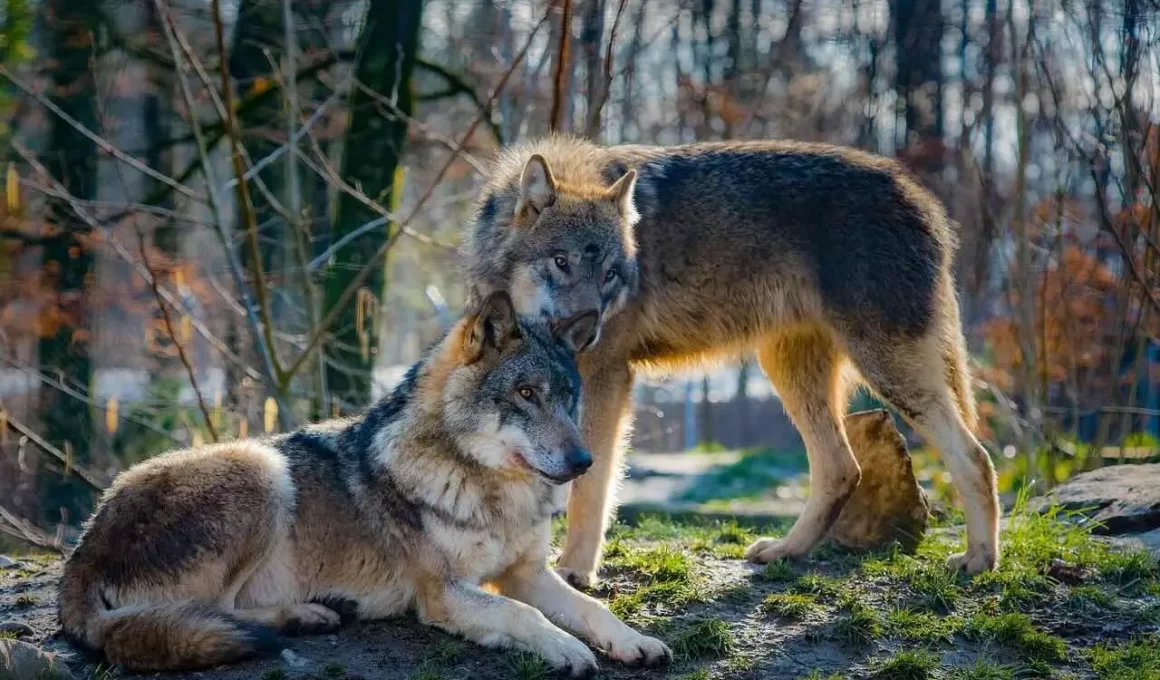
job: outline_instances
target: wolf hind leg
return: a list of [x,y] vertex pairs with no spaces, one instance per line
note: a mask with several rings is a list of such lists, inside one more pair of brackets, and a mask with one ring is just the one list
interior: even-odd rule
[[970,422],[974,417],[974,409],[960,333],[956,327],[916,340],[877,339],[851,343],[850,354],[869,386],[900,413],[923,437],[940,451],[951,473],[954,485],[963,502],[967,521],[968,543],[966,552],[950,557],[949,566],[972,573],[996,569],[999,558],[999,509],[995,471],[989,456],[971,431]]
[[289,635],[315,634],[333,631],[341,625],[340,614],[322,604],[314,603],[297,603],[291,605],[241,609],[235,609],[229,613],[240,619],[264,625]]
[[596,584],[605,533],[615,511],[615,489],[620,479],[624,444],[631,426],[631,392],[633,377],[627,361],[585,358],[581,365],[583,376],[583,392],[582,427],[584,440],[592,455],[593,465],[585,474],[573,481],[567,511],[567,533],[564,547],[556,570],[574,586],[586,588]]
[[836,344],[831,331],[821,326],[802,325],[765,337],[758,343],[757,354],[759,362],[776,389],[786,411],[802,436],[808,456],[811,493],[803,511],[787,535],[783,539],[761,538],[747,549],[746,556],[751,561],[765,563],[779,558],[801,556],[807,553],[823,539],[860,480],[861,471],[848,443],[843,423],[848,397],[848,387],[841,373],[846,359]]

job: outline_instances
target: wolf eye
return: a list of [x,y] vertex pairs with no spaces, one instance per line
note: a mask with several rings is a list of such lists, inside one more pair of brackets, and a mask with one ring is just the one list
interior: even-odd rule
[[610,283],[616,279],[618,275],[617,271],[615,269],[611,269],[604,275],[604,283]]
[[518,388],[517,392],[520,397],[528,401],[532,401],[534,397],[535,393],[533,388],[526,386]]
[[556,266],[562,270],[568,270],[568,260],[564,256],[558,255],[554,259]]

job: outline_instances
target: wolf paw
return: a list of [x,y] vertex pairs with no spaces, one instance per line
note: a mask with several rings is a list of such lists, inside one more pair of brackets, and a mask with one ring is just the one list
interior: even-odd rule
[[953,570],[962,571],[969,575],[973,575],[988,571],[994,571],[998,566],[998,558],[994,550],[980,548],[961,553],[952,554],[947,560],[947,566]]
[[568,583],[575,588],[582,590],[590,590],[594,588],[598,585],[599,581],[596,570],[586,571],[587,572],[570,569],[570,568],[559,566],[554,570]]
[[320,604],[306,603],[287,608],[284,615],[283,632],[291,635],[312,634],[328,632],[335,630],[340,626],[341,619],[338,613]]
[[783,540],[762,537],[748,547],[745,554],[747,560],[754,563],[763,564],[784,558],[794,557],[798,554],[789,548]]
[[589,678],[595,675],[598,670],[597,660],[592,651],[582,642],[576,638],[561,632],[560,634],[554,635],[544,642],[539,649],[533,650],[538,654],[551,666],[571,678]]
[[657,639],[638,634],[625,640],[612,643],[607,651],[607,655],[614,660],[630,665],[656,666],[669,663],[672,659],[672,653],[668,646]]

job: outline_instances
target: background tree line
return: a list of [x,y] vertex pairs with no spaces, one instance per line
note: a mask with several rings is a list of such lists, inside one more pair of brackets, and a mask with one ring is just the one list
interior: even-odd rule
[[[1119,455],[1150,455],[1160,431],[1160,219],[1156,199],[1160,162],[1160,7],[1152,0],[904,0],[8,0],[0,3],[0,147],[5,157],[5,200],[0,203],[0,496],[7,529],[26,535],[35,525],[75,524],[116,470],[165,448],[275,430],[363,407],[433,340],[463,302],[457,247],[490,155],[502,145],[555,131],[611,143],[787,138],[853,145],[900,159],[946,202],[961,227],[957,271],[990,441],[1013,469],[1048,482]],[[754,370],[736,380],[743,398]]]

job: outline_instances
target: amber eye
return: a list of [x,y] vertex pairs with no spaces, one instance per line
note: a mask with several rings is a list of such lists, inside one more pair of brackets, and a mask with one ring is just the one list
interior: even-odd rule
[[534,390],[530,387],[525,386],[518,388],[517,392],[521,398],[530,401],[534,398]]
[[618,275],[617,271],[615,269],[611,269],[605,274],[604,279],[604,283],[610,283],[616,279]]
[[554,259],[556,266],[562,270],[567,270],[568,266],[568,262],[566,257],[557,255]]

